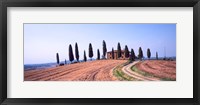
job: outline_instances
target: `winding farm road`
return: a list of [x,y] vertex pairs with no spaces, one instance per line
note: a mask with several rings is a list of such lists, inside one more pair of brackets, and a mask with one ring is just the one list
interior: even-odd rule
[[139,80],[146,81],[159,81],[159,78],[151,77],[147,77],[137,73],[131,70],[131,67],[135,65],[135,64],[139,62],[140,61],[136,61],[134,62],[129,64],[123,67],[122,70],[124,73],[130,76]]

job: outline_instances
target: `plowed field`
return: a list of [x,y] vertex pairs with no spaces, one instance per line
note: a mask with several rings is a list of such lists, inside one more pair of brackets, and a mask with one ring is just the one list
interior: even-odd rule
[[146,72],[147,72],[156,76],[157,77],[162,78],[166,78],[174,80],[176,80],[176,61],[172,61],[156,60],[145,60],[147,61],[140,62],[136,64],[136,67],[140,70]]
[[24,80],[27,81],[116,81],[117,79],[117,78],[113,76],[112,69],[118,65],[119,65],[126,62],[126,60],[98,60],[96,61],[91,61],[78,63],[72,64],[56,67],[54,67],[42,70],[33,70],[25,71],[24,74]]

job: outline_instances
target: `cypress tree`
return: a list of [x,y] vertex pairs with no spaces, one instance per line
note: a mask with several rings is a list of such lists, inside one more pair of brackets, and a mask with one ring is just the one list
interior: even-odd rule
[[106,44],[106,43],[103,39],[103,53],[104,59],[107,51]]
[[93,44],[89,43],[89,56],[91,59],[92,61],[93,54],[93,50],[92,45]]
[[77,42],[75,45],[75,53],[77,61],[78,63],[79,61],[79,52]]
[[114,59],[114,48],[112,48],[112,59]]
[[84,49],[84,60],[86,63],[87,59],[86,54]]
[[149,60],[151,56],[151,54],[150,49],[148,47],[147,52],[147,56]]
[[127,45],[125,45],[125,57],[128,58],[129,56],[129,51]]
[[57,64],[61,63],[60,62],[59,59],[59,55],[60,54],[56,53]]
[[75,59],[74,58],[72,47],[70,43],[69,48],[69,59],[71,62]]
[[141,47],[139,47],[139,55],[138,56],[141,61],[143,57],[143,52]]
[[97,60],[100,60],[100,52],[98,48],[97,53]]
[[119,42],[118,41],[117,52],[117,58],[120,58],[121,56],[121,47]]
[[134,51],[135,50],[131,49],[131,58],[130,56],[131,61],[135,61],[135,57],[136,59],[135,55]]
[[156,51],[156,58],[158,61],[158,53]]

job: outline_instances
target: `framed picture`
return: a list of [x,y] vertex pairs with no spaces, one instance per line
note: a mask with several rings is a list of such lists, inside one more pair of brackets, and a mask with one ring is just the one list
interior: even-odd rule
[[2,0],[0,6],[1,17],[0,21],[1,49],[0,53],[1,57],[0,70],[1,77],[0,81],[1,101],[1,105],[26,104],[97,104],[115,104],[152,105],[158,104],[165,105],[198,105],[199,103],[199,56],[199,40],[200,4],[199,0],[189,1],[191,0],[138,0],[89,0]]

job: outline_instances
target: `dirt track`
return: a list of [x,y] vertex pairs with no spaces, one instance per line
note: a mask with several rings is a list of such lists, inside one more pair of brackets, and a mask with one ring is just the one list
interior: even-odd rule
[[33,70],[25,71],[24,74],[24,80],[27,81],[114,81],[118,79],[112,75],[112,69],[118,65],[119,65],[126,62],[126,60],[100,60],[98,61],[92,61],[79,63],[73,64],[57,67],[55,67],[43,70]]
[[122,68],[122,71],[128,75],[136,79],[143,81],[158,81],[159,79],[160,78],[150,77],[146,77],[131,70],[131,67],[137,64],[139,61],[136,61],[127,65]]

